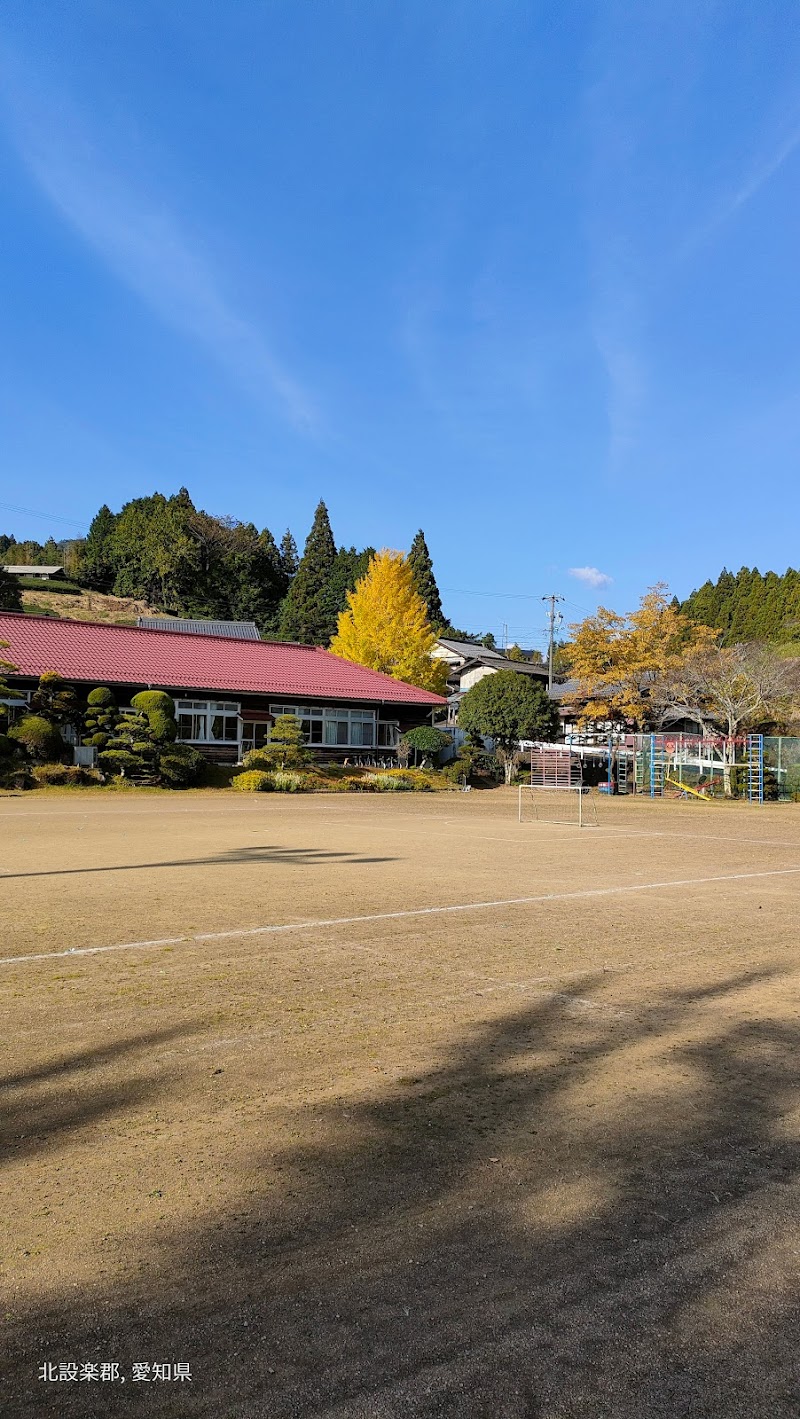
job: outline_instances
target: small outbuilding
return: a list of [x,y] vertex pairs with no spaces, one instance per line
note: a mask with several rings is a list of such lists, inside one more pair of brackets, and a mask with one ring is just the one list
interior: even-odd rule
[[16,577],[37,579],[44,581],[63,579],[64,575],[64,568],[60,565],[21,565],[3,564],[3,570],[8,574]]

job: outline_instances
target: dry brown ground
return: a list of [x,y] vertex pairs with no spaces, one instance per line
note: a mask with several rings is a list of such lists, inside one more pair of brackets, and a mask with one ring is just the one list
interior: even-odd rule
[[49,590],[44,582],[42,588],[22,590],[22,602],[25,609],[33,613],[50,612],[71,620],[135,625],[138,616],[159,615],[145,602],[137,599],[120,597],[95,591],[63,592]]
[[[797,904],[800,881],[800,808],[603,802],[598,830],[517,824],[511,800],[502,792],[381,798],[77,793],[0,799],[3,1029],[2,1281],[6,1327],[0,1407],[3,1416],[159,1414],[231,1419],[387,1419],[433,1415],[553,1419],[798,1415],[798,1166],[800,1037]],[[45,1362],[118,1361],[126,1383],[39,1382]],[[188,1361],[193,1382],[132,1382],[132,1364]]]

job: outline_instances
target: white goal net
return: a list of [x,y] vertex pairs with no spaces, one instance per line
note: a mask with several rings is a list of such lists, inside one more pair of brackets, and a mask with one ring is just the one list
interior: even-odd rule
[[518,822],[535,822],[574,825],[581,827],[597,824],[596,807],[583,783],[582,759],[562,746],[534,745],[531,750],[529,782],[520,784],[518,795]]

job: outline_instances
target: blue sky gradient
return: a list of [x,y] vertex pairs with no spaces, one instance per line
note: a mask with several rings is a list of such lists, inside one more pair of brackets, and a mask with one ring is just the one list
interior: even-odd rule
[[[273,0],[225,5],[204,0],[82,0],[81,6],[7,0],[0,21],[0,169],[3,185],[0,500],[85,525],[99,504],[187,485],[199,506],[305,536],[318,497],[326,498],[338,542],[407,548],[418,525],[425,528],[447,612],[458,624],[540,645],[545,623],[540,594],[560,591],[569,620],[602,601],[626,610],[658,579],[683,596],[724,565],[797,566],[800,339],[797,319],[798,177],[800,173],[800,26],[791,3],[512,3]],[[69,526],[0,510],[0,529],[42,538]]]

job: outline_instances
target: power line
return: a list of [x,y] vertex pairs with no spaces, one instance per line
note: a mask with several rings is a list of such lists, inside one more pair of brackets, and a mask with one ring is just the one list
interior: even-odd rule
[[63,524],[84,530],[86,522],[79,522],[59,515],[44,513],[0,501],[0,509],[22,515],[29,516],[43,520]]
[[466,595],[470,595],[482,597],[497,597],[507,599],[521,599],[536,600],[540,598],[529,594],[479,591],[446,587],[442,587],[439,589],[447,594]]

